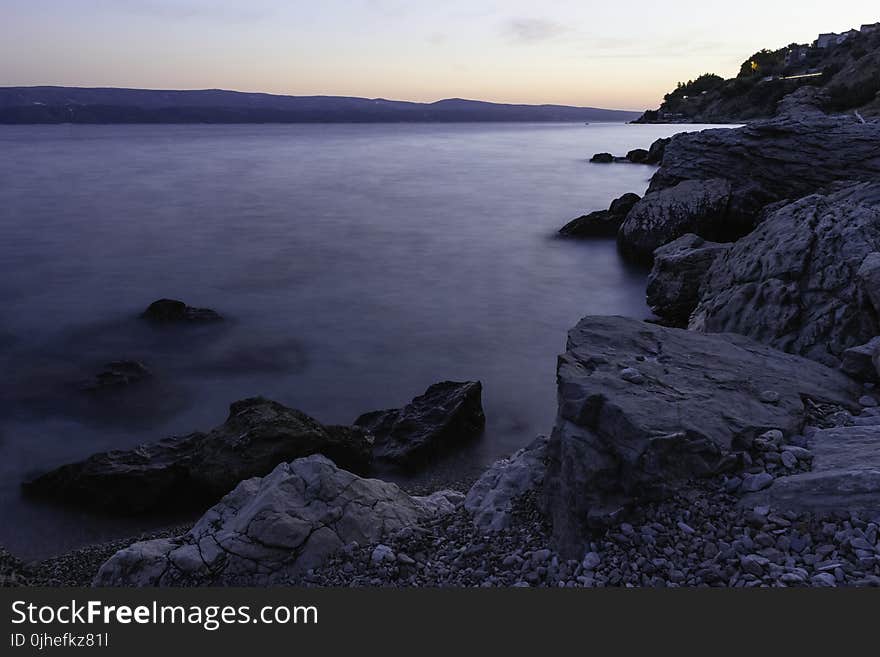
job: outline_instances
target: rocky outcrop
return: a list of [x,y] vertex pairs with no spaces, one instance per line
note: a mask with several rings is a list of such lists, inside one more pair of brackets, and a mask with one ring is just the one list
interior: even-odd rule
[[245,480],[200,518],[189,532],[179,537],[137,543],[115,554],[100,569],[93,583],[98,586],[267,586],[293,583],[304,571],[320,566],[328,556],[350,543],[365,544],[439,514],[453,511],[462,498],[460,493],[446,491],[422,498],[408,496],[394,484],[359,477],[337,467],[324,456],[314,456],[279,465],[265,477]]
[[379,461],[406,469],[418,468],[433,456],[444,450],[472,439],[482,434],[485,424],[485,417],[481,405],[482,386],[480,382],[459,382],[445,381],[431,386],[420,396],[403,408],[372,412],[359,416],[353,424],[368,431],[375,437],[374,458]]
[[[661,166],[653,177],[647,195],[624,224],[620,235],[624,253],[648,259],[652,250],[690,231],[714,241],[732,241],[748,233],[756,224],[764,206],[786,199],[797,199],[824,189],[838,181],[867,181],[880,179],[880,151],[875,147],[880,139],[880,123],[863,124],[851,117],[831,117],[811,112],[791,112],[777,119],[756,122],[737,129],[714,129],[677,135],[666,145]],[[717,189],[722,180],[729,185],[726,196]],[[707,197],[715,200],[707,217]],[[657,224],[670,223],[668,229]],[[681,189],[686,182],[692,185]]]
[[372,439],[364,430],[341,427],[326,427],[301,412],[262,398],[252,398],[232,403],[227,421],[210,432],[170,438],[128,451],[117,450],[94,455],[83,461],[63,466],[25,484],[25,490],[31,494],[67,502],[73,502],[121,514],[136,514],[170,505],[191,504],[208,500],[213,502],[244,479],[267,474],[280,463],[301,457],[319,453],[332,459],[344,467],[358,471],[366,471],[370,462]]
[[546,451],[548,439],[542,436],[514,454],[511,458],[501,460],[492,465],[469,490],[464,501],[464,509],[472,515],[475,526],[482,531],[500,531],[510,526],[512,509],[516,501],[527,493],[538,490],[543,485],[546,466]]
[[706,239],[723,241],[731,237],[728,213],[731,191],[730,183],[723,179],[684,181],[675,186],[647,195],[630,210],[619,231],[618,237],[622,253],[636,260],[650,261],[656,249],[675,240],[688,233],[694,233]]
[[867,342],[880,333],[878,315],[858,275],[870,255],[880,250],[880,183],[861,183],[830,194],[812,195],[771,212],[754,232],[740,240],[712,264],[701,287],[701,299],[690,320],[690,329],[705,332],[735,332],[750,336],[766,344],[834,366],[839,365],[844,350]]
[[610,153],[597,153],[592,156],[590,160],[591,163],[597,163],[606,164],[613,163],[615,160],[614,156]]
[[218,313],[210,309],[190,307],[180,300],[161,299],[152,303],[142,314],[142,318],[155,323],[199,323],[219,321],[223,319]]
[[617,317],[587,317],[570,332],[566,353],[560,357],[557,371],[559,408],[557,420],[548,448],[549,462],[544,493],[545,507],[552,518],[556,539],[570,550],[580,545],[590,526],[607,522],[634,501],[665,496],[686,480],[737,468],[756,437],[774,428],[787,437],[801,432],[807,418],[806,399],[853,408],[861,388],[841,373],[814,362],[769,348],[740,335],[702,335]]
[[661,138],[652,143],[648,153],[647,164],[659,164],[662,162],[666,147],[670,142],[672,138]]
[[640,148],[638,149],[634,149],[628,152],[626,156],[626,160],[632,163],[637,164],[647,164],[649,157],[649,151],[645,149]]
[[612,201],[608,210],[593,212],[575,219],[560,229],[559,234],[570,237],[613,237],[617,234],[621,225],[632,208],[641,198],[635,193],[628,193]]
[[648,278],[647,289],[647,301],[653,312],[671,325],[685,327],[691,314],[700,301],[700,288],[707,272],[718,256],[728,250],[732,245],[709,242],[694,234],[688,234],[654,251],[654,266]]

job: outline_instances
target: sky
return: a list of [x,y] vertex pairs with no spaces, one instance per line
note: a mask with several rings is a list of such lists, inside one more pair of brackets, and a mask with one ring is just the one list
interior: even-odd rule
[[550,103],[640,110],[658,106],[665,92],[705,71],[734,77],[741,62],[758,49],[814,40],[819,32],[842,31],[880,20],[878,1],[819,2],[763,0],[712,1],[610,0],[600,2],[581,0],[0,0],[0,86],[37,85],[102,86],[166,89],[218,88],[298,95],[342,95],[430,102],[451,96],[501,102]]

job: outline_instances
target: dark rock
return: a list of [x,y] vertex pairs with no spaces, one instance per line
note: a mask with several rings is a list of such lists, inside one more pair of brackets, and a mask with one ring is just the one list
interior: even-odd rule
[[63,466],[26,483],[24,487],[31,494],[78,503],[118,513],[135,514],[171,505],[217,499],[245,478],[266,475],[279,463],[318,453],[325,455],[347,469],[364,472],[369,466],[373,438],[358,428],[325,427],[303,413],[262,398],[252,398],[232,403],[226,423],[207,433],[195,433],[180,437],[173,437],[126,451],[118,450],[94,455],[83,461]]
[[659,164],[662,162],[665,150],[666,147],[671,140],[671,138],[660,138],[653,143],[650,148],[648,153],[648,157],[646,161],[647,164]]
[[485,419],[481,402],[482,386],[480,382],[456,382],[447,381],[431,385],[425,392],[403,408],[371,412],[357,418],[354,424],[372,433],[375,438],[374,457],[378,460],[405,468],[416,468],[441,451],[479,436],[484,431]]
[[700,287],[708,270],[718,256],[729,249],[731,245],[708,242],[695,234],[688,234],[655,250],[653,268],[648,278],[647,291],[647,301],[653,312],[671,324],[684,327],[700,299]]
[[558,232],[563,235],[573,237],[611,237],[615,236],[630,210],[640,199],[638,195],[631,193],[627,193],[611,202],[610,210],[594,212],[571,221]]
[[837,367],[845,349],[865,343],[880,334],[880,321],[856,275],[868,255],[880,249],[880,183],[860,183],[828,195],[813,195],[787,205],[769,214],[755,231],[735,244],[712,264],[700,289],[701,299],[690,320],[689,328],[704,332],[734,332],[744,334],[782,350],[804,356]]
[[647,195],[632,208],[622,225],[618,237],[622,252],[636,260],[650,261],[656,249],[688,233],[694,233],[708,240],[725,241],[730,236],[727,212],[731,190],[730,183],[722,179],[685,181],[676,186]]
[[105,390],[117,389],[149,379],[152,373],[142,362],[130,360],[121,360],[107,363],[102,371],[97,374],[93,379],[82,383],[81,388],[90,392],[99,392]]
[[599,153],[594,155],[590,160],[591,163],[600,163],[605,164],[612,163],[616,160],[613,155],[609,153]]
[[647,164],[650,155],[648,150],[639,148],[632,150],[627,153],[626,158],[629,162],[639,164]]
[[169,299],[161,299],[152,303],[140,316],[144,319],[159,323],[202,322],[211,322],[223,320],[221,316],[211,309],[195,308],[187,305],[181,301]]
[[[634,500],[665,496],[686,480],[719,472],[731,454],[748,448],[755,437],[775,428],[790,436],[801,432],[807,415],[804,399],[813,399],[852,408],[860,388],[840,372],[799,357],[782,353],[738,335],[702,335],[617,317],[588,317],[570,332],[566,353],[560,357],[557,371],[559,414],[548,448],[549,462],[544,493],[546,509],[553,519],[554,535],[563,545],[574,546],[586,536],[591,525],[606,523]],[[620,378],[620,370],[636,366],[645,378],[643,385],[633,385]],[[764,404],[758,398],[763,390],[775,390],[781,395],[777,404]]]
[[847,349],[843,352],[841,360],[841,370],[848,375],[860,381],[878,382],[878,371],[874,363],[880,356],[880,337],[876,337],[867,343]]

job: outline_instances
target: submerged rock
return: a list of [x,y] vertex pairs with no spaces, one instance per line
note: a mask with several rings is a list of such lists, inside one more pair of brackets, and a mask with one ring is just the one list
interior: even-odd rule
[[81,383],[81,389],[91,392],[118,389],[132,384],[141,382],[151,377],[151,372],[142,362],[130,360],[121,360],[107,363],[102,371],[97,374],[93,379]]
[[647,164],[649,159],[650,154],[648,150],[639,148],[640,149],[633,149],[627,153],[626,158],[629,162],[637,164]]
[[403,408],[371,412],[357,418],[353,424],[368,431],[375,437],[374,458],[379,461],[409,469],[423,465],[433,456],[444,450],[479,436],[484,431],[485,419],[481,402],[482,386],[480,382],[458,382],[446,381],[430,386],[426,391]]
[[631,209],[641,199],[637,194],[627,193],[613,201],[608,210],[598,211],[577,218],[570,222],[560,229],[559,234],[571,237],[613,237],[617,234],[622,223]]
[[26,492],[62,501],[77,503],[122,514],[135,514],[166,507],[174,507],[206,500],[216,500],[243,479],[266,474],[281,462],[318,453],[333,459],[342,466],[358,471],[366,471],[370,462],[372,438],[359,428],[326,427],[301,412],[262,398],[252,398],[232,403],[227,421],[208,433],[195,433],[140,446],[132,450],[117,450],[94,455],[83,461],[63,466],[24,484]]
[[880,334],[878,316],[857,275],[868,257],[880,250],[880,183],[860,183],[830,194],[812,195],[771,212],[754,232],[740,240],[713,262],[701,287],[699,303],[688,324],[691,329],[704,332],[735,332],[750,336],[763,343],[837,367],[845,350],[867,342]]
[[158,323],[178,323],[191,322],[195,323],[219,321],[223,319],[218,313],[210,309],[190,307],[180,300],[161,299],[152,303],[142,314],[141,318]]
[[461,493],[445,491],[422,498],[409,496],[394,484],[372,479],[364,479],[337,467],[326,457],[315,455],[276,466],[266,477],[246,479],[202,516],[188,533],[178,537],[137,543],[118,552],[101,567],[94,581],[95,586],[267,586],[287,583],[289,579],[321,565],[330,555],[351,543],[366,544],[439,514],[452,512],[461,501]]
[[700,289],[707,272],[716,259],[732,245],[709,242],[694,234],[687,234],[655,251],[653,268],[648,278],[647,289],[647,301],[653,312],[668,322],[678,326],[686,326],[690,316],[700,300]]
[[[566,354],[560,356],[557,373],[559,406],[557,421],[548,447],[549,463],[544,493],[545,507],[553,519],[554,534],[563,546],[578,547],[592,525],[607,523],[634,500],[666,496],[688,479],[715,474],[735,465],[731,456],[748,449],[755,438],[774,428],[789,437],[801,433],[806,419],[805,398],[853,409],[861,388],[840,372],[794,355],[782,353],[739,335],[703,335],[617,317],[587,317],[570,332]],[[619,373],[628,368],[636,368],[645,379],[639,386],[625,381]],[[775,404],[762,403],[761,394],[769,389],[779,393]]]
[[603,163],[601,164],[613,163],[615,159],[611,153],[599,153],[592,156],[590,160],[591,163]]

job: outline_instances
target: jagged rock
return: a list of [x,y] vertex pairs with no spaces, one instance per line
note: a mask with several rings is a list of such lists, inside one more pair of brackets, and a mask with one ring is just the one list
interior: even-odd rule
[[223,318],[212,309],[196,308],[186,305],[183,301],[168,299],[161,299],[152,303],[140,316],[144,319],[158,323],[209,322],[219,321]]
[[857,277],[863,291],[868,297],[875,311],[880,314],[880,252],[872,252],[865,257],[857,273]]
[[483,531],[498,531],[510,526],[513,503],[521,496],[540,487],[544,481],[547,437],[541,436],[508,459],[501,460],[492,465],[469,490],[464,501],[464,507],[473,517],[474,524]]
[[461,493],[445,491],[422,498],[409,496],[392,483],[363,478],[336,467],[327,457],[313,456],[281,464],[265,477],[245,480],[200,518],[189,532],[179,537],[137,543],[115,554],[100,569],[94,581],[95,586],[265,586],[287,584],[305,571],[320,566],[328,556],[350,543],[368,544],[438,514],[452,512],[461,501]]
[[810,452],[812,456],[812,468],[810,472],[777,478],[770,489],[743,498],[742,504],[746,506],[766,505],[779,510],[801,512],[828,513],[835,512],[876,514],[880,513],[880,425],[840,427],[816,431],[810,438]]
[[650,148],[648,153],[647,164],[659,164],[662,162],[665,150],[666,147],[671,140],[671,138],[660,138],[653,143]]
[[694,234],[687,234],[655,251],[653,268],[648,278],[647,291],[647,301],[653,312],[668,322],[680,326],[686,326],[688,319],[700,300],[700,287],[707,271],[719,255],[729,249],[731,245],[709,242]]
[[736,243],[712,264],[700,289],[701,300],[691,317],[689,327],[696,331],[741,333],[782,350],[804,356],[837,367],[845,349],[865,343],[880,333],[880,322],[856,275],[868,255],[880,249],[880,183],[860,183],[827,195],[813,195],[789,204],[769,214],[755,231]]
[[639,148],[640,149],[633,149],[627,153],[626,158],[629,162],[639,164],[644,164],[648,163],[649,155],[650,155],[648,150]]
[[[651,223],[641,228],[645,218],[641,213],[625,223],[622,232],[624,252],[648,259],[653,249],[678,237],[685,232],[694,232],[707,239],[718,241],[733,241],[751,231],[765,206],[786,199],[796,199],[823,189],[837,181],[867,181],[880,179],[880,122],[862,124],[851,117],[831,117],[813,113],[793,110],[776,119],[755,122],[738,129],[714,129],[675,135],[665,147],[661,166],[653,178],[643,201],[656,219],[667,217],[675,225],[701,225],[712,232],[695,229],[676,231],[675,227],[665,230]],[[688,202],[684,190],[659,196],[662,192],[674,189],[686,181],[722,181],[730,185],[726,204],[717,203],[711,222],[706,221],[704,204],[694,202],[706,194],[699,185],[689,188],[696,198]],[[654,248],[645,248],[641,242],[650,242]],[[648,232],[652,239],[643,236],[641,232]]]
[[877,382],[880,375],[875,363],[880,357],[880,337],[876,337],[867,343],[847,349],[843,352],[841,360],[841,371],[856,379],[868,382]]
[[425,393],[403,408],[372,412],[362,415],[355,420],[354,424],[372,433],[375,438],[374,459],[405,468],[416,468],[439,452],[479,436],[484,431],[485,419],[481,402],[482,386],[480,382],[458,382],[446,381],[430,386]]
[[688,233],[694,233],[706,239],[722,241],[730,237],[729,227],[726,217],[731,190],[730,183],[722,179],[685,181],[676,186],[647,195],[632,208],[621,226],[618,236],[621,249],[626,255],[639,260],[650,260],[656,249]]
[[[553,519],[554,535],[566,549],[578,550],[591,525],[606,523],[635,499],[657,498],[673,491],[685,480],[717,473],[735,465],[734,453],[746,450],[755,438],[773,428],[790,437],[801,432],[806,420],[805,398],[853,409],[861,388],[840,372],[802,358],[780,352],[739,335],[703,335],[618,317],[586,317],[570,332],[566,353],[560,356],[557,372],[559,408],[556,424],[548,446],[549,465],[544,490],[545,508]],[[621,369],[638,368],[646,381],[635,386],[620,378]],[[774,404],[763,404],[758,396],[765,390],[777,391],[780,399]]]
[[94,378],[81,384],[82,389],[91,392],[98,392],[106,390],[118,389],[132,384],[141,382],[151,377],[151,372],[144,364],[138,361],[126,360],[108,362],[102,371],[97,374]]
[[208,433],[197,433],[166,439],[127,451],[117,450],[94,455],[83,461],[59,467],[23,485],[30,494],[86,505],[122,514],[135,514],[168,506],[217,499],[243,479],[267,474],[280,463],[320,452],[345,467],[364,472],[369,466],[373,438],[361,429],[342,427],[326,427],[301,412],[262,398],[251,398],[232,403],[227,421]]
[[611,153],[599,153],[592,156],[590,160],[591,163],[600,163],[604,164],[613,163],[615,159]]
[[617,235],[620,226],[631,209],[641,198],[636,194],[628,193],[612,201],[609,210],[593,212],[573,220],[560,229],[560,234],[572,237],[612,237]]

